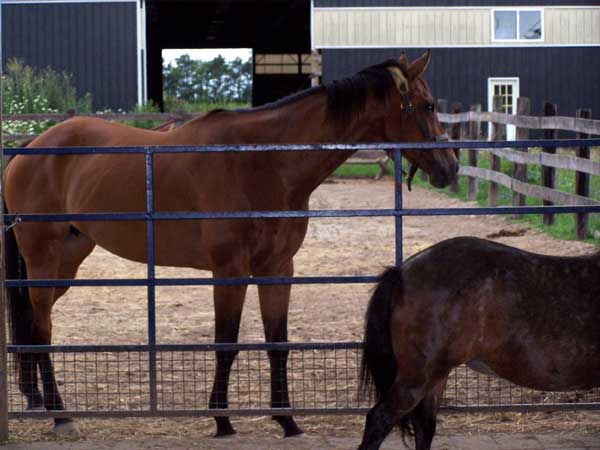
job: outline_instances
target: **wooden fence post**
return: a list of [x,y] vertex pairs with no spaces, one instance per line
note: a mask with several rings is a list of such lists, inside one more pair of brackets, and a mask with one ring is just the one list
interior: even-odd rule
[[[517,116],[530,116],[530,102],[529,98],[523,97],[519,97],[517,100]],[[520,181],[527,182],[527,164],[523,164],[513,163],[513,178]],[[526,198],[524,194],[513,192],[512,206],[525,206],[526,202]],[[518,127],[516,130],[516,140],[527,140],[529,137],[529,129]],[[520,148],[519,150],[527,153],[529,149],[525,148]]]
[[[469,176],[467,178],[467,200],[475,200],[477,196],[478,186],[478,178]],[[477,121],[469,122],[468,137],[471,140],[480,140],[481,136],[481,122]],[[478,151],[475,149],[468,149],[468,166],[477,167],[478,163]],[[474,104],[470,106],[470,111],[480,113],[481,111],[481,104]]]
[[[575,235],[576,239],[585,239],[589,236],[588,217],[589,217],[588,213],[575,213]],[[582,196],[589,197],[589,182],[590,178],[589,174],[576,171],[576,194]],[[589,159],[590,157],[590,151],[589,147],[579,147],[577,150],[577,157]],[[576,118],[591,119],[591,109],[578,109],[576,114]],[[588,138],[588,134],[582,133],[577,133],[577,139],[583,139]]]
[[[488,183],[488,205],[494,207],[498,205],[498,194],[499,188],[497,183],[490,181]],[[506,139],[506,124],[492,123],[492,140],[497,141]],[[495,171],[500,171],[501,165],[500,158],[492,153],[489,153],[490,159],[490,170]],[[503,97],[499,96],[494,96],[493,101],[493,112],[499,112],[503,111]]]
[[[542,174],[542,186],[553,189],[555,188],[555,169],[556,168],[542,165],[541,168]],[[557,105],[549,102],[545,102],[544,107],[544,116],[549,117],[557,115]],[[553,213],[546,213],[542,215],[542,223],[545,225],[554,225],[555,217]],[[544,130],[544,139],[553,140],[558,138],[558,130]],[[543,152],[551,154],[556,154],[556,147],[547,147],[543,148]],[[543,200],[543,206],[551,206],[555,204],[552,201]]]
[[[450,140],[460,140],[464,134],[461,133],[462,129],[462,123],[456,123],[452,125],[450,136]],[[449,190],[455,193],[459,191],[458,175],[450,185]],[[452,108],[452,113],[457,114],[461,112],[462,106],[461,102],[454,102]],[[456,158],[460,160],[460,149],[455,149]]]

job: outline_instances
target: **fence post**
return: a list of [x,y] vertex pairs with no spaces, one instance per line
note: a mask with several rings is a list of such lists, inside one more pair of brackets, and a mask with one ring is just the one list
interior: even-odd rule
[[[589,236],[588,217],[589,217],[588,213],[575,213],[575,235],[576,239],[585,239]],[[589,181],[590,177],[589,174],[576,171],[576,194],[582,196],[589,197]],[[590,151],[589,147],[579,147],[577,150],[577,157],[589,159],[590,157]],[[576,118],[591,119],[591,109],[578,109],[576,114]],[[588,134],[582,133],[577,133],[577,139],[584,139],[588,138]]]
[[[528,116],[530,113],[530,102],[529,98],[523,97],[519,97],[517,100],[517,116]],[[523,164],[513,163],[513,177],[517,180],[527,182],[527,164]],[[512,206],[525,206],[526,202],[526,198],[524,194],[513,192]],[[529,137],[529,129],[518,127],[516,130],[516,140],[527,140]],[[517,149],[526,153],[529,150],[526,148]]]
[[[478,180],[476,177],[468,176],[466,181],[467,187],[467,200],[475,200],[477,196],[478,186]],[[477,121],[471,121],[468,125],[468,138],[471,140],[479,140],[481,136],[481,122]],[[477,167],[478,163],[478,151],[475,149],[468,149],[468,166]],[[470,106],[470,112],[481,113],[481,104],[474,104]]]
[[[5,272],[4,261],[4,251],[5,247],[4,242],[4,210],[2,197],[0,197],[0,444],[5,443],[8,439],[9,432],[8,423],[8,359],[6,344],[6,301],[4,285]],[[2,134],[2,127],[0,126],[0,165],[3,165],[4,159],[4,152]],[[2,72],[2,62],[0,58],[0,75]],[[0,107],[0,125],[2,121],[2,112]],[[2,94],[0,91],[0,106],[2,103]]]
[[[498,205],[498,194],[499,188],[497,184],[489,180],[488,185],[488,205],[494,207]],[[492,123],[492,140],[497,141],[506,139],[506,124]],[[492,153],[489,153],[490,159],[490,170],[495,171],[500,171],[500,158]],[[501,112],[503,109],[503,98],[500,96],[494,96],[493,101],[493,112]]]
[[[542,175],[542,186],[554,189],[555,187],[555,169],[556,168],[542,165],[541,167]],[[549,102],[545,102],[544,107],[544,116],[548,117],[557,115],[557,105]],[[542,215],[542,223],[545,225],[550,225],[554,224],[555,217],[553,213],[546,213]],[[558,134],[557,130],[544,130],[544,139],[553,140],[558,139]],[[543,148],[543,152],[551,154],[556,154],[556,147],[547,147]],[[551,206],[555,204],[552,201],[543,200],[543,206]]]
[[[460,140],[464,134],[462,132],[462,123],[454,123],[452,127],[450,136],[451,140]],[[452,182],[449,188],[450,192],[454,192],[455,193],[459,191],[458,175]],[[452,113],[457,114],[461,112],[462,106],[461,102],[454,102],[452,106]],[[460,149],[455,149],[456,158],[460,160]]]

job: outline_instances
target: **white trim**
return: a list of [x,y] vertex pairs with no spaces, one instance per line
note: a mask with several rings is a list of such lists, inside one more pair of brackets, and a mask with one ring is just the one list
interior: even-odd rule
[[467,45],[414,45],[410,44],[400,45],[327,45],[317,45],[315,49],[358,49],[362,48],[367,49],[383,49],[387,48],[394,49],[419,49],[442,48],[517,48],[543,48],[566,47],[600,47],[600,43],[594,44],[584,43],[586,44],[520,44],[514,43],[502,44],[501,43],[484,45],[479,44]]
[[[495,7],[490,10],[490,23],[491,43],[508,43],[531,42],[543,43],[545,38],[544,23],[544,8],[538,7],[524,7],[517,6],[513,7]],[[519,38],[520,30],[520,11],[527,11],[540,12],[541,20],[541,30],[542,34],[540,39],[523,39]],[[495,24],[494,15],[496,11],[512,12],[516,12],[516,39],[495,39]]]
[[[455,6],[433,7],[405,6],[407,7],[396,6],[391,7],[314,7],[314,11],[330,11],[337,10],[348,11],[352,10],[361,11],[377,11],[375,10],[392,11],[396,10],[403,11],[412,10],[425,11],[429,10],[433,11],[438,10],[488,10],[492,8],[500,9],[504,7],[480,6]],[[583,5],[575,5],[571,6],[567,5],[542,5],[531,8],[535,9],[596,9],[600,8],[600,2],[599,4],[582,6]],[[513,7],[506,7],[507,9],[524,8],[517,5]]]
[[314,42],[314,30],[315,32],[314,23],[314,11],[315,9],[314,4],[314,0],[311,0],[310,15],[310,45],[311,51],[315,49]]
[[135,3],[139,0],[0,0],[0,4],[53,4],[76,3]]
[[145,0],[136,0],[136,32],[137,36],[136,55],[137,79],[137,102],[140,107],[145,104],[147,100],[147,61],[146,38],[146,19]]
[[[513,84],[513,90],[512,95],[513,99],[513,108],[512,115],[517,115],[517,100],[520,95],[520,82],[519,77],[488,77],[488,111],[492,113],[493,105],[493,87],[494,83],[501,84]],[[515,140],[516,136],[516,127],[513,125],[507,125],[506,130],[506,140]],[[488,124],[488,138],[491,139],[491,124]]]

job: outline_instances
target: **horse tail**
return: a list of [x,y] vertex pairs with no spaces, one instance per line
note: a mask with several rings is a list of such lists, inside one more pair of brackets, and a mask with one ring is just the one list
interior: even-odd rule
[[395,295],[401,292],[402,284],[402,273],[400,268],[390,267],[380,275],[376,288],[370,300],[366,313],[360,379],[360,389],[362,393],[366,393],[374,386],[377,400],[381,399],[391,387],[396,377],[396,365],[389,328],[393,304]]
[[[402,294],[403,278],[401,269],[397,267],[389,267],[379,276],[378,283],[368,305],[365,320],[365,329],[363,343],[363,352],[361,364],[360,383],[360,393],[364,394],[370,392],[371,386],[375,388],[376,399],[380,401],[392,386],[396,378],[397,372],[390,331],[390,323],[395,297]],[[404,443],[408,447],[405,438],[413,435],[410,419],[410,415],[405,415],[398,425],[401,431]]]
[[[30,344],[32,337],[33,311],[32,305],[27,288],[17,287],[11,287],[6,289],[8,308],[8,317],[11,340],[13,344],[18,345]],[[4,242],[5,248],[5,267],[7,279],[27,279],[27,273],[24,260],[19,250],[14,231],[12,228],[5,231],[5,238]],[[20,360],[18,352],[15,356],[17,362]],[[5,205],[4,212],[8,213]],[[19,367],[16,363],[14,367]]]

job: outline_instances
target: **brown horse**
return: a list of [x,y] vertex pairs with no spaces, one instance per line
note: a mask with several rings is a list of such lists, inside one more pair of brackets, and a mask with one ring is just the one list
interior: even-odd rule
[[444,241],[413,256],[400,268],[390,268],[382,274],[367,311],[362,370],[363,387],[374,384],[378,401],[368,414],[360,450],[377,450],[394,426],[399,425],[404,432],[413,428],[417,450],[429,450],[436,428],[436,417],[447,377],[452,369],[464,363],[474,370],[497,376],[519,385],[535,389],[560,391],[600,387],[600,253],[579,257],[559,257],[538,255],[486,240],[464,237]]
[[[434,99],[421,76],[429,61],[428,53],[409,64],[405,57],[370,67],[347,79],[302,92],[269,105],[249,110],[211,112],[169,132],[146,131],[90,118],[75,118],[57,125],[34,140],[29,147],[184,145],[263,143],[391,142],[444,140],[445,133],[435,114]],[[154,189],[155,211],[203,211],[308,210],[309,196],[352,152],[271,152],[159,154],[155,156]],[[21,213],[136,212],[145,211],[145,170],[143,155],[104,155],[16,156],[4,172],[4,198],[8,211]],[[157,265],[205,269],[218,278],[249,276],[293,276],[293,259],[305,236],[309,219],[235,220],[212,220],[162,221],[155,223],[155,252]],[[67,223],[20,223],[7,233],[7,278],[52,279],[71,279],[96,245],[132,261],[146,262],[145,224],[141,222],[75,222]],[[9,290],[14,343],[19,344],[51,344],[51,312],[54,302],[67,291],[63,288],[31,288]],[[19,360],[20,390],[26,396],[29,408],[64,409],[48,355],[22,355]],[[214,286],[215,342],[236,343],[247,286]],[[265,337],[268,342],[286,342],[290,285],[271,285],[258,287]],[[425,152],[405,151],[404,156],[428,173],[431,184],[444,187],[456,177],[457,162],[452,149]],[[270,351],[272,407],[289,408],[286,366],[287,351]],[[226,409],[229,373],[237,352],[218,352],[215,378],[209,407]],[[287,436],[302,433],[290,416],[275,416]],[[216,417],[218,437],[234,433],[228,417]],[[55,430],[62,431],[75,428],[71,419],[56,419]],[[37,366],[41,371],[43,395],[38,388]]]

